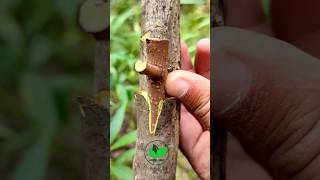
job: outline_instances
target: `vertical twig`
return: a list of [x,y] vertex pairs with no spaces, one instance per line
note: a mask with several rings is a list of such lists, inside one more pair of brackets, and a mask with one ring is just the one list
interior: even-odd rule
[[87,0],[82,5],[80,11],[80,16],[79,20],[80,24],[85,31],[92,34],[97,41],[97,44],[94,59],[94,93],[95,99],[84,97],[79,97],[78,100],[82,121],[82,131],[85,148],[85,164],[86,180],[105,180],[109,179],[109,122],[110,122],[109,115],[109,61],[109,8],[110,2],[106,0]]
[[178,146],[180,110],[180,104],[174,98],[168,98],[165,92],[164,85],[167,73],[180,68],[180,44],[179,21],[180,0],[160,0],[154,1],[146,0],[142,0],[143,13],[141,47],[141,60],[137,62],[135,69],[142,74],[139,76],[140,90],[136,95],[137,125],[138,126],[136,148],[136,153],[133,165],[134,171],[134,180],[174,180],[176,170]]
[[[227,139],[226,132],[224,129],[220,128],[216,121],[213,121],[212,126],[213,124],[213,134],[212,139],[211,160],[212,164],[211,171],[211,175],[213,178],[213,180],[225,180],[226,177],[225,172],[226,145]],[[211,11],[211,19],[214,21],[210,24],[212,24],[213,28],[215,27],[224,25],[224,5],[223,0],[211,0],[211,7],[213,7],[213,11]],[[213,38],[213,44],[214,42],[214,34],[212,34]]]

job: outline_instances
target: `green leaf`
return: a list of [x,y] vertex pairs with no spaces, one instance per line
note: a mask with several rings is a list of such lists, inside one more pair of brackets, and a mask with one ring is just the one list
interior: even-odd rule
[[206,27],[210,26],[210,19],[204,19],[203,21],[199,22],[199,25],[198,23],[197,28],[198,30],[204,28],[208,28]]
[[30,43],[29,52],[28,50],[29,55],[28,57],[31,67],[37,68],[43,65],[47,62],[49,58],[53,53],[53,44],[50,39],[44,36],[40,36],[40,35],[33,38]]
[[118,84],[116,88],[117,95],[119,99],[122,103],[127,103],[128,101],[128,94],[126,88],[122,85],[124,84]]
[[69,1],[61,0],[56,0],[55,3],[56,9],[57,7],[57,12],[62,16],[67,23],[74,23],[74,19],[76,18],[77,12],[77,8],[79,5],[80,0],[67,0]]
[[114,116],[111,118],[110,131],[110,144],[112,144],[119,132],[122,126],[125,115],[126,107],[127,107],[127,103],[125,103],[120,106],[120,107],[116,112]]
[[30,123],[35,129],[39,135],[42,133],[48,134],[52,134],[56,127],[56,123],[58,118],[57,109],[56,109],[53,97],[53,93],[49,86],[47,80],[43,77],[32,73],[28,73],[23,76],[21,83],[20,89],[23,99],[23,107]]
[[23,0],[1,0],[0,3],[0,7],[1,11],[4,9],[8,10],[12,12],[15,9],[21,5],[21,1]]
[[136,133],[137,131],[135,130],[125,135],[119,139],[111,146],[111,150],[113,150],[126,146],[135,142],[136,140]]
[[169,149],[165,146],[160,148],[159,148],[157,152],[157,156],[159,157],[163,157],[167,154],[168,150]]
[[57,117],[57,110],[55,106],[52,93],[50,87],[49,87],[45,78],[35,74],[30,73],[24,75],[21,82],[20,88],[21,94],[23,98],[23,108],[36,137],[35,136],[35,141],[30,147],[24,154],[22,158],[18,163],[11,175],[9,180],[18,180],[22,179],[27,180],[41,180],[45,178],[45,174],[49,158],[49,150],[53,135],[56,129]]
[[14,170],[9,177],[8,180],[42,180],[45,178],[45,174],[49,158],[49,154],[50,138],[49,136],[40,136],[38,140],[28,149]]
[[180,3],[181,4],[195,4],[199,5],[200,4],[205,4],[206,2],[206,0],[181,0]]
[[111,32],[112,34],[116,34],[118,32],[119,28],[121,28],[123,24],[124,24],[127,19],[131,17],[137,13],[137,8],[136,6],[134,7],[122,14],[115,18],[114,19],[112,22],[111,27]]
[[47,77],[49,87],[50,86],[56,90],[63,90],[74,91],[80,94],[74,94],[76,95],[83,94],[89,92],[90,92],[91,87],[92,85],[90,76],[85,74],[84,75],[76,74],[76,75],[69,73],[61,73],[57,74],[50,76]]
[[[49,1],[33,0],[32,5],[33,6],[29,6],[29,12],[27,16],[22,20],[22,25],[24,30],[24,34],[32,36],[34,34],[39,34],[42,28],[46,28],[48,26],[47,23],[49,23],[50,19],[54,17],[55,15],[55,11],[56,11],[53,5],[53,1]],[[32,2],[25,1],[24,0],[22,6],[27,6]],[[55,28],[56,27],[50,25],[51,30]]]
[[150,157],[155,158],[160,158],[164,157],[167,153],[168,152],[168,148],[165,146],[159,148],[155,145],[152,145],[154,146],[150,149],[149,150],[148,152]]
[[157,156],[156,152],[152,149],[149,149],[148,153],[150,157],[154,158],[158,157]]
[[128,162],[131,162],[136,151],[135,152],[135,148],[131,148],[133,149],[130,149],[123,153],[118,157],[116,159],[116,163],[121,164]]
[[158,149],[158,147],[157,146],[153,144],[152,150],[156,153],[157,153]]
[[117,177],[118,178],[122,180],[132,180],[133,173],[132,172],[131,168],[128,167],[120,164],[114,163],[110,163],[110,165],[111,173]]
[[0,11],[0,20],[1,24],[0,29],[0,38],[3,43],[4,41],[6,45],[7,45],[10,57],[9,61],[17,60],[15,59],[21,57],[22,53],[21,53],[23,41],[23,33],[20,26],[19,25],[15,18],[10,14],[3,11]]
[[16,135],[12,130],[5,126],[1,125],[0,126],[0,139],[9,139],[11,137]]

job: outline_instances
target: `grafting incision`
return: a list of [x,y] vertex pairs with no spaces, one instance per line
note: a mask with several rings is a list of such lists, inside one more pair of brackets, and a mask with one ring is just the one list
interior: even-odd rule
[[169,43],[167,39],[143,38],[143,40],[146,46],[146,58],[142,61],[138,61],[135,65],[135,70],[138,72],[147,76],[147,83],[148,91],[140,90],[139,92],[146,100],[148,104],[149,112],[149,130],[150,134],[155,134],[158,122],[158,119],[162,109],[163,100],[166,98],[165,89],[165,80],[167,75],[168,53]]
[[141,44],[141,58],[135,65],[135,70],[140,73],[139,78],[139,91],[135,97],[135,106],[137,114],[137,131],[136,152],[133,164],[134,180],[148,180],[152,179],[163,180],[175,180],[179,139],[180,105],[178,101],[167,96],[165,90],[165,84],[167,73],[180,68],[180,42],[179,17],[180,5],[179,0],[158,0],[156,1],[142,0],[142,20],[141,27],[142,31]]

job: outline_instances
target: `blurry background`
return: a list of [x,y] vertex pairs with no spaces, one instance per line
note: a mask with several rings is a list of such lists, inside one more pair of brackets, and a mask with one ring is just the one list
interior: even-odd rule
[[[76,96],[92,96],[93,67],[92,62],[95,42],[91,35],[82,32],[78,25],[77,17],[79,6],[81,0],[56,0],[52,1],[34,0],[0,0],[0,179],[17,180],[80,180],[84,178],[84,173],[82,167],[82,144],[80,136],[80,119]],[[111,108],[111,173],[112,179],[130,179],[132,174],[131,165],[134,152],[135,132],[136,127],[133,103],[133,95],[138,89],[138,76],[133,70],[133,64],[139,56],[140,20],[140,0],[111,0],[111,6],[111,70]],[[199,0],[186,0],[182,3],[199,3],[195,5],[182,5],[181,12],[181,31],[182,39],[188,43],[190,52],[194,56],[196,42],[202,38],[209,37],[209,2]],[[196,179],[196,175],[180,153],[176,179]]]
[[[111,34],[110,39],[111,49],[111,75],[110,79],[111,83],[111,122],[110,126],[111,130],[110,134],[111,150],[111,179],[132,179],[132,162],[135,151],[134,149],[136,137],[136,120],[134,105],[134,94],[138,89],[138,75],[134,70],[134,64],[140,57],[140,41],[141,31],[140,27],[141,17],[141,5],[139,0],[111,0],[111,15],[110,19],[111,25]],[[209,38],[210,26],[210,10],[209,1],[205,0],[181,0],[181,20],[180,24],[181,38],[188,44],[192,57],[194,57],[197,40],[198,41],[203,38]],[[197,179],[197,176],[192,169],[183,155],[179,152],[177,172],[177,180]]]
[[80,120],[76,97],[83,95],[91,96],[93,73],[92,60],[95,44],[90,34],[83,33],[79,27],[77,19],[80,0],[55,0],[51,1],[37,0],[0,0],[0,7],[0,179],[19,180],[38,180],[47,179],[62,180],[83,179],[81,141],[80,136]]

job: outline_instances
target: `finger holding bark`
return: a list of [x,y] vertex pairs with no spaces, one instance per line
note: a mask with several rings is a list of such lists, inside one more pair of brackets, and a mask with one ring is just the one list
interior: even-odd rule
[[191,113],[196,117],[202,126],[204,130],[210,130],[210,81],[207,79],[197,74],[190,72],[181,70],[177,70],[169,74],[167,78],[166,86],[166,90],[168,94],[175,97],[179,99],[181,103],[183,103],[186,108]]

